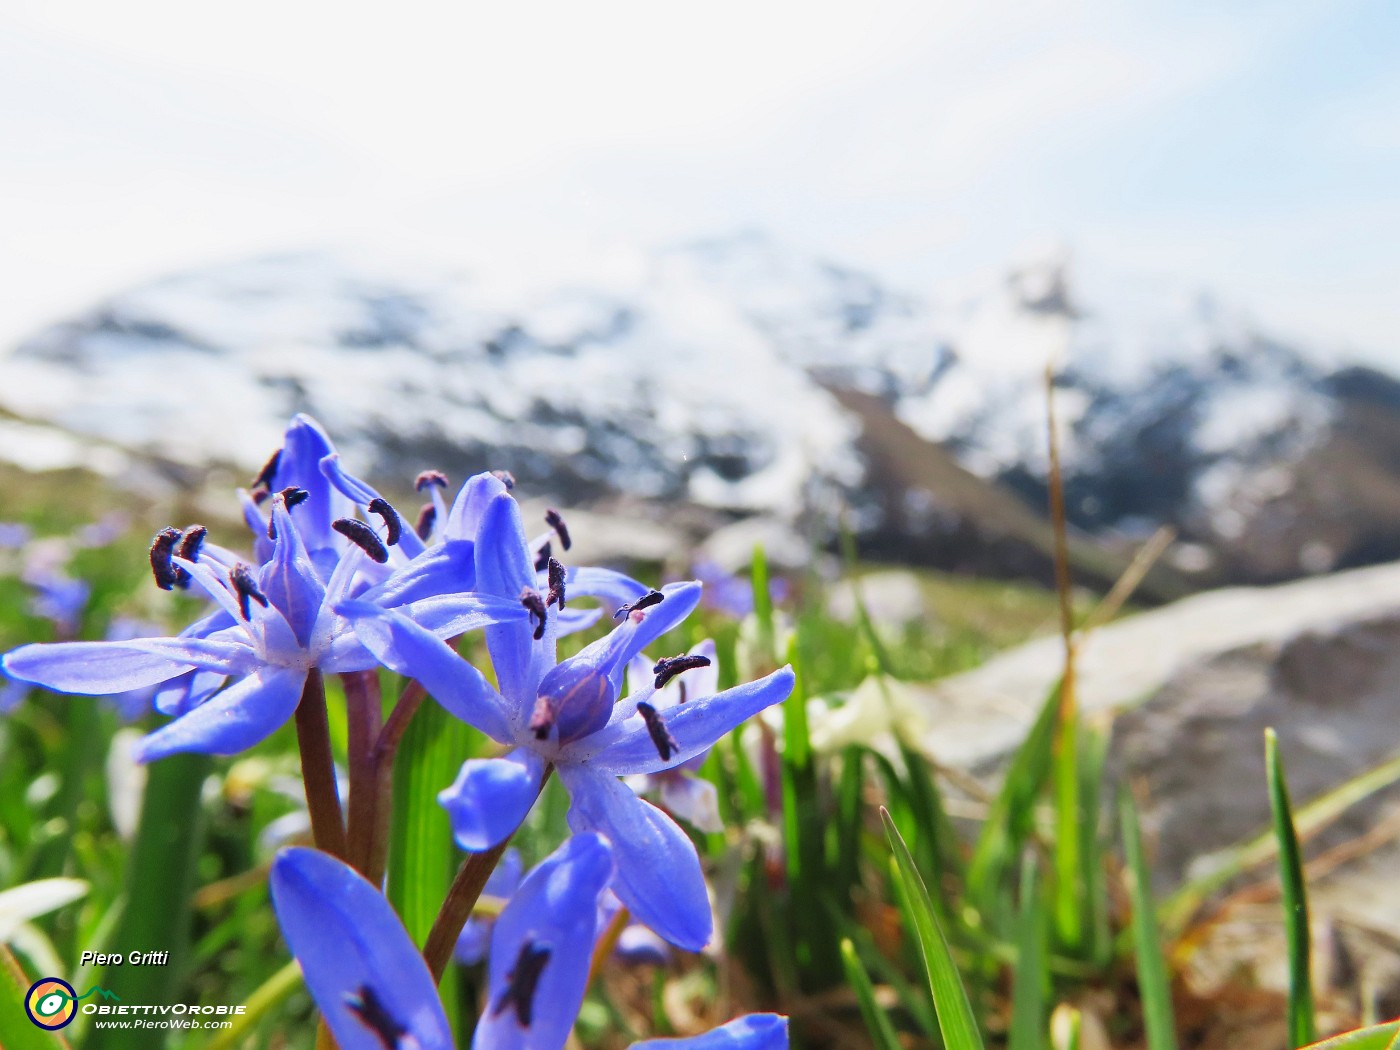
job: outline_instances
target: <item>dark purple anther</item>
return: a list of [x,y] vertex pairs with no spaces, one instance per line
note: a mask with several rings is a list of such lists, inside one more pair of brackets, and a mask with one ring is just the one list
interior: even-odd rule
[[251,498],[255,506],[261,506],[268,499],[270,494],[268,489],[260,488],[251,491]]
[[305,489],[293,486],[289,486],[277,493],[283,498],[285,507],[289,510],[305,501],[309,498],[309,491]]
[[562,517],[557,510],[550,508],[545,512],[545,521],[557,534],[564,550],[568,551],[571,546],[571,538],[567,527]]
[[672,755],[679,751],[679,745],[668,729],[663,719],[650,703],[640,702],[635,706],[645,723],[649,734],[662,760],[667,762]]
[[422,540],[426,541],[431,534],[436,518],[436,508],[433,503],[429,502],[423,504],[420,509],[415,526],[415,531]]
[[172,554],[182,535],[180,530],[170,527],[166,527],[156,534],[150,547],[150,561],[156,584],[160,589],[168,591],[177,586],[183,586],[182,577],[183,570],[173,564],[171,560]]
[[251,620],[250,599],[258,602],[262,607],[267,608],[269,604],[267,597],[259,589],[251,566],[245,563],[237,563],[231,571],[230,580],[238,597],[240,609],[245,622]]
[[559,561],[551,557],[547,561],[549,587],[546,602],[546,606],[557,603],[560,610],[564,610],[566,598],[565,593],[565,569]]
[[402,522],[398,513],[387,501],[380,497],[375,497],[368,505],[368,510],[377,515],[383,520],[386,528],[386,541],[389,546],[394,546],[400,541],[402,530]]
[[361,549],[375,562],[382,564],[388,562],[388,551],[375,531],[367,524],[357,519],[341,518],[332,522],[332,527]]
[[512,473],[505,470],[492,470],[491,475],[499,480],[503,483],[507,490],[511,490],[515,487],[516,481]]
[[282,449],[278,448],[269,458],[258,474],[253,480],[250,487],[254,489],[266,489],[270,490],[273,479],[277,471],[282,453]]
[[535,993],[542,973],[551,956],[551,948],[527,940],[522,944],[514,966],[507,976],[507,986],[492,1006],[493,1015],[500,1015],[508,1006],[514,1008],[517,1018],[522,1026],[527,1028],[532,1024]]
[[346,993],[344,999],[346,1006],[359,1022],[375,1034],[386,1050],[401,1050],[401,1038],[411,1033],[393,1017],[370,986],[363,985],[354,993]]
[[545,570],[552,556],[552,545],[547,540],[538,553],[535,560],[534,566],[535,572],[540,572]]
[[179,557],[192,562],[197,562],[203,544],[207,536],[208,529],[200,524],[194,524],[185,529],[177,551]]
[[683,672],[694,668],[710,666],[711,662],[708,657],[697,654],[685,654],[674,657],[658,660],[652,670],[655,676],[654,688],[660,690],[671,680]]
[[527,587],[522,590],[519,601],[528,610],[532,616],[539,619],[533,635],[534,640],[541,640],[544,633],[547,615],[547,607],[545,602],[538,592],[531,588]]
[[415,482],[415,491],[421,492],[426,488],[433,486],[444,489],[448,488],[449,480],[445,473],[435,470],[425,470],[417,475]]
[[623,605],[614,613],[614,619],[619,619],[630,613],[636,613],[658,604],[664,600],[665,595],[658,591],[653,590],[632,603]]

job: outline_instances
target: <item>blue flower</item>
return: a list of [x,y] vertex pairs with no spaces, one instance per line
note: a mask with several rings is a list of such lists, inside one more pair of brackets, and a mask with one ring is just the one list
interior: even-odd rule
[[[228,754],[254,746],[293,715],[310,671],[343,672],[371,669],[376,662],[334,608],[354,591],[369,555],[356,546],[342,553],[324,583],[293,521],[286,492],[272,498],[273,555],[259,570],[242,563],[227,564],[234,556],[211,547],[209,555],[188,548],[189,558],[165,552],[167,579],[184,573],[216,602],[220,609],[178,637],[23,646],[4,657],[3,667],[11,676],[61,692],[100,695],[164,685],[155,703],[179,717],[145,738],[136,753],[142,762],[185,751]],[[527,613],[516,603],[470,595],[445,595],[400,605],[403,614],[448,637],[504,619],[523,619]],[[360,592],[364,603],[380,602],[393,577],[381,587]],[[220,677],[237,679],[225,689],[209,696]]]
[[[474,965],[487,957],[494,917],[477,917],[473,915],[465,924],[454,949],[454,959],[465,965]],[[505,902],[514,896],[524,878],[523,863],[518,850],[510,849],[505,852],[483,887],[483,895]]]
[[[309,848],[282,850],[271,868],[271,893],[278,920],[310,990],[341,1050],[449,1050],[453,1045],[433,978],[384,896],[352,869],[332,856]],[[527,875],[492,929],[487,994],[472,1043],[473,1050],[563,1050],[585,994],[593,950],[599,933],[598,904],[613,870],[608,842],[594,834],[575,835]],[[633,1045],[632,1050],[660,1047],[675,1050],[786,1050],[786,1018],[762,1014],[740,1018],[703,1035],[679,1039],[649,1040]]]
[[[617,777],[672,769],[700,755],[729,730],[790,694],[795,678],[788,667],[756,682],[659,711],[650,705],[655,685],[617,704],[627,662],[692,612],[700,597],[700,584],[685,583],[639,594],[635,581],[599,570],[549,570],[544,598],[515,500],[502,491],[484,509],[474,552],[478,591],[522,602],[532,610],[529,622],[491,624],[484,631],[500,690],[431,633],[394,611],[354,601],[337,607],[354,623],[362,642],[388,667],[415,678],[450,712],[514,751],[501,758],[467,761],[455,783],[440,795],[461,847],[475,852],[493,847],[513,833],[535,801],[548,768],[554,767],[571,796],[569,824],[574,833],[597,832],[611,843],[616,864],[615,893],[639,920],[682,949],[699,950],[710,940],[712,917],[698,858],[690,839],[667,815],[637,797]],[[581,593],[602,595],[617,605],[621,624],[568,660],[555,661],[556,618],[549,610]]]
[[291,848],[278,853],[270,874],[271,897],[283,934],[302,968],[305,981],[341,1050],[452,1050],[453,1040],[429,970],[394,911],[380,892],[351,868],[327,853],[305,848]]

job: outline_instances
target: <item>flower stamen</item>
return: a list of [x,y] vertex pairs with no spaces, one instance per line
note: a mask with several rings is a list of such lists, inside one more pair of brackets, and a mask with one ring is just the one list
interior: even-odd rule
[[415,531],[422,540],[427,541],[433,529],[437,514],[435,504],[428,502],[421,506],[415,526]]
[[661,759],[667,761],[680,750],[678,743],[670,732],[661,716],[651,704],[644,702],[638,702],[636,708],[644,723]]
[[614,613],[614,619],[619,619],[628,614],[638,613],[663,601],[666,595],[658,591],[653,590],[630,604],[624,604]]
[[414,486],[416,492],[421,492],[432,485],[445,490],[450,483],[446,474],[437,470],[424,470],[417,475]]
[[238,597],[240,609],[245,621],[251,621],[250,599],[256,601],[264,608],[269,608],[269,601],[259,588],[250,565],[240,562],[230,571],[230,580]]
[[567,526],[559,512],[552,508],[548,508],[545,514],[545,521],[557,534],[564,550],[568,551],[571,546],[571,538]]
[[696,668],[710,666],[711,661],[708,657],[697,654],[684,654],[669,658],[659,659],[652,670],[655,676],[654,688],[660,690],[671,680],[685,671]]
[[373,528],[358,519],[340,518],[332,522],[332,527],[365,552],[371,559],[380,564],[388,562],[388,551]]
[[564,610],[566,601],[565,588],[565,570],[562,564],[551,556],[547,562],[549,588],[545,604],[548,606],[557,603],[560,610]]
[[160,589],[168,591],[177,586],[183,586],[182,575],[184,571],[172,563],[171,558],[176,545],[181,541],[182,532],[172,526],[163,529],[154,536],[149,553],[152,570],[156,584]]
[[509,492],[515,487],[516,480],[511,472],[504,470],[491,470],[491,475],[501,481]]
[[188,561],[197,562],[203,543],[207,536],[208,529],[199,523],[190,526],[185,530],[177,551],[178,556]]
[[547,606],[544,600],[537,591],[532,588],[527,587],[522,590],[519,600],[521,604],[530,611],[530,615],[539,619],[533,635],[534,640],[540,640],[544,634],[547,616]]
[[386,528],[386,541],[388,546],[394,546],[399,542],[402,532],[402,521],[396,510],[385,500],[381,497],[376,497],[369,502],[367,510],[377,515],[383,520]]

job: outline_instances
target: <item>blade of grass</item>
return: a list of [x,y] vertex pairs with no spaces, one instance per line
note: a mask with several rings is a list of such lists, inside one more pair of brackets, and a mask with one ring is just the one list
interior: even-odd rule
[[1034,804],[1049,775],[1060,703],[1061,688],[1058,684],[1050,693],[1026,738],[1011,760],[1000,790],[989,810],[976,844],[967,874],[969,900],[982,915],[983,923],[1003,935],[1009,935],[1014,913],[1010,903],[1014,874],[1021,853],[1032,831]]
[[1106,969],[1111,960],[1113,946],[1109,915],[1110,903],[1106,875],[1103,837],[1100,830],[1103,776],[1110,736],[1107,724],[1093,725],[1086,722],[1082,725],[1083,735],[1080,766],[1082,872],[1085,915],[1088,926],[1085,956],[1095,965]]
[[867,973],[849,939],[841,939],[840,946],[842,963],[849,983],[856,996],[861,1013],[876,1050],[902,1050],[898,1037],[885,1011],[876,1000],[873,986]]
[[[1159,916],[1169,936],[1180,932],[1208,898],[1241,873],[1273,858],[1277,852],[1277,838],[1270,828],[1253,839],[1215,854],[1206,873],[1187,883],[1168,899],[1159,910]],[[1295,830],[1302,842],[1324,828],[1349,808],[1400,780],[1400,755],[1348,780],[1299,808],[1294,815]]]
[[1132,909],[1132,931],[1137,964],[1137,976],[1148,1050],[1175,1050],[1176,1042],[1170,984],[1151,897],[1148,868],[1142,844],[1136,809],[1130,794],[1125,791],[1120,798],[1120,816],[1127,867],[1126,873]]
[[881,815],[894,856],[901,890],[913,917],[937,1012],[940,1030],[947,1050],[984,1050],[984,1045],[963,984],[929,898],[928,890],[914,863],[913,858],[886,810],[882,806]]
[[[203,836],[202,785],[213,763],[206,755],[180,754],[151,764],[142,803],[141,816],[126,875],[125,904],[112,943],[124,952],[170,951],[166,965],[112,968],[104,970],[98,980],[105,988],[114,983],[121,998],[138,1003],[173,1003],[185,974],[193,897]],[[94,1027],[84,1046],[91,1048],[147,1050],[165,1044],[165,1039],[153,1033]]]
[[1007,1050],[1043,1050],[1045,1043],[1045,1011],[1047,987],[1046,975],[1047,925],[1043,898],[1039,889],[1035,857],[1029,853],[1024,859],[1021,878],[1021,901],[1017,935],[1017,957],[1014,974],[1011,1025]]
[[[394,765],[393,817],[388,862],[388,896],[415,944],[424,945],[452,881],[459,859],[448,815],[437,801],[437,793],[452,783],[473,745],[470,728],[435,703],[424,703],[415,714],[403,736]],[[449,967],[440,983],[444,1004],[454,1028],[457,1022],[457,970]]]
[[1278,852],[1289,966],[1288,1028],[1291,1048],[1301,1047],[1316,1040],[1316,1022],[1310,970],[1310,931],[1306,890],[1300,846],[1295,827],[1276,733],[1270,728],[1265,730],[1266,775]]
[[1344,1033],[1309,1046],[1306,1050],[1396,1050],[1400,1045],[1400,1021],[1393,1021],[1381,1025]]
[[232,1027],[224,1030],[211,1038],[206,1050],[227,1050],[240,1045],[242,1041],[270,1011],[277,1007],[302,985],[302,974],[298,961],[292,960],[275,972],[246,999],[244,1013],[230,1018]]
[[39,1028],[29,1020],[25,1007],[26,994],[32,983],[7,948],[0,943],[0,1032],[4,1033],[4,1047],[8,1050],[68,1050],[68,1043],[56,1033],[47,1032]]

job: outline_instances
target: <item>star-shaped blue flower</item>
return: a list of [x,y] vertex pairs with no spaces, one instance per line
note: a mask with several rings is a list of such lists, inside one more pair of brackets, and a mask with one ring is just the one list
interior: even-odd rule
[[790,667],[757,681],[660,711],[650,705],[651,690],[617,703],[628,661],[683,620],[699,602],[700,584],[682,583],[639,595],[627,579],[582,570],[572,577],[582,589],[603,595],[619,605],[620,625],[570,659],[556,662],[553,607],[573,597],[569,574],[555,568],[547,599],[537,591],[542,581],[534,566],[516,502],[503,490],[485,507],[475,549],[476,582],[481,594],[517,599],[533,610],[529,622],[491,624],[484,630],[500,690],[440,640],[398,612],[351,601],[337,608],[352,621],[363,643],[386,666],[417,679],[447,710],[513,750],[503,758],[467,761],[455,783],[441,794],[460,846],[473,852],[493,847],[514,832],[533,804],[551,765],[572,796],[568,822],[575,833],[597,832],[611,843],[616,865],[614,892],[639,920],[679,947],[699,951],[710,939],[713,921],[698,857],[687,835],[663,812],[636,796],[618,777],[659,772],[688,762],[752,715],[786,698],[795,683]]
[[[158,708],[175,712],[177,719],[144,738],[136,753],[143,762],[180,752],[230,754],[255,745],[292,717],[310,672],[354,672],[375,667],[375,660],[334,608],[364,585],[359,574],[369,557],[355,545],[340,553],[328,580],[323,581],[294,522],[286,492],[271,499],[274,541],[270,559],[260,569],[237,561],[226,551],[168,555],[169,572],[184,574],[218,604],[218,610],[178,637],[23,646],[7,655],[2,663],[8,675],[61,692],[102,695],[162,685],[170,692],[155,701]],[[400,613],[449,638],[500,620],[523,619],[528,613],[517,604],[488,596],[442,595],[397,605]],[[358,593],[363,604],[384,601],[394,579]],[[209,697],[208,690],[225,676],[237,681]]]

